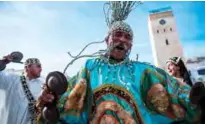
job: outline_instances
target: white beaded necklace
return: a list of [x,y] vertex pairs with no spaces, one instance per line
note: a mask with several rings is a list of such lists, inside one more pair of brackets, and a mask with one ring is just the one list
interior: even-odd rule
[[[128,86],[132,84],[125,82],[122,80],[120,75],[122,66],[120,68],[117,72],[116,67],[124,64],[127,64],[127,67],[131,77],[130,79],[134,82],[135,82],[135,76],[133,68],[132,61],[131,62],[128,58],[121,62],[112,64],[110,63],[108,58],[103,57],[100,59],[103,59],[101,60],[103,66],[105,62],[106,63],[108,64],[108,70],[107,74],[105,78],[105,81],[107,81],[109,76],[110,76],[111,71],[110,68],[113,67],[113,70],[112,70],[115,75],[116,73],[118,77],[120,83],[125,86],[127,90],[129,90]],[[115,82],[117,79],[116,75],[113,76],[115,77],[112,77],[112,82]]]

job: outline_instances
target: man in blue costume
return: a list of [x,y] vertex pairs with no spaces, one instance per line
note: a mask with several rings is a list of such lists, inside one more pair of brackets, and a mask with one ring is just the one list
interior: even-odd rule
[[[130,60],[129,57],[133,42],[133,32],[130,26],[126,23],[124,21],[136,2],[132,2],[128,1],[124,2],[113,2],[108,3],[112,11],[112,18],[109,24],[109,30],[108,35],[105,40],[107,45],[107,50],[105,54],[95,58],[87,60],[82,70],[68,82],[69,86],[67,92],[58,100],[57,107],[59,111],[61,122],[68,123],[84,124],[88,123],[95,124],[103,124],[107,123],[112,124],[168,124],[180,120],[184,120],[188,123],[193,123],[199,121],[199,114],[195,107],[190,103],[189,96],[189,92],[191,88],[187,85],[177,81],[166,73],[165,71],[148,64]],[[40,99],[47,103],[52,100],[48,93],[44,92],[39,99]],[[42,120],[38,121],[42,123]]]

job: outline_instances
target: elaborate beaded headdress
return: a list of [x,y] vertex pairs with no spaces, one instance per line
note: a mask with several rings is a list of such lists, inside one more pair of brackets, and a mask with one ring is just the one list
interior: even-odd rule
[[[130,34],[130,35],[133,40],[133,32],[131,28],[128,24],[123,21],[126,20],[129,14],[134,8],[140,4],[142,3],[138,1],[111,1],[106,3],[105,2],[104,11],[105,17],[107,25],[109,28],[108,35],[116,31],[122,31]],[[64,70],[64,74],[65,73],[68,67],[75,61],[80,58],[87,57],[95,57],[99,56],[104,55],[105,52],[107,52],[107,49],[103,50],[100,50],[94,53],[87,55],[81,55],[85,49],[89,46],[93,44],[102,43],[106,40],[105,39],[102,41],[96,42],[92,42],[88,44],[80,51],[78,55],[74,56],[69,52],[68,53],[71,58],[73,58],[66,66]],[[107,4],[108,7],[107,12],[106,12],[105,8]]]
[[132,29],[130,25],[124,22],[127,18],[129,14],[137,5],[141,4],[141,2],[133,1],[112,1],[107,3],[104,5],[108,5],[107,14],[105,11],[105,7],[107,6],[104,6],[104,10],[107,26],[108,24],[109,30],[108,34],[110,34],[117,31],[121,31],[124,32],[129,33],[133,40],[133,33]]
[[166,62],[166,63],[171,62],[177,65],[178,65],[181,59],[181,57],[173,57],[169,58]]

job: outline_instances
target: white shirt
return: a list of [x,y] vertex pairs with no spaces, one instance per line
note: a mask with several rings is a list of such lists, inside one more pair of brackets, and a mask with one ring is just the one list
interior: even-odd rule
[[[0,124],[27,124],[31,123],[30,118],[30,113],[28,110],[28,101],[26,96],[23,90],[22,83],[21,85],[20,75],[18,75],[11,73],[6,73],[2,71],[1,73],[0,71],[0,91],[1,89],[0,98],[0,104],[2,104],[0,107]],[[38,79],[34,79],[30,80],[26,79],[27,84],[31,92],[35,99],[37,99],[40,94],[41,90],[41,86],[44,82],[43,79],[37,78]]]

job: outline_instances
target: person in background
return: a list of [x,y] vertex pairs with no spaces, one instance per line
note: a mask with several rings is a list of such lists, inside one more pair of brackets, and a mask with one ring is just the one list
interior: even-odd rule
[[180,82],[182,83],[180,84],[186,84],[192,87],[193,83],[191,79],[188,71],[183,61],[180,57],[171,57],[173,58],[169,58],[166,63],[167,65],[167,71],[170,75],[174,77]]
[[[5,101],[1,101],[1,102],[5,102],[5,104],[1,111],[0,109],[1,114],[0,119],[1,124],[28,124],[32,123],[32,124],[36,123],[36,119],[35,104],[36,100],[39,96],[41,91],[41,86],[44,82],[42,78],[40,78],[42,69],[39,59],[35,58],[30,58],[26,60],[25,64],[24,73],[21,74],[23,75],[18,75],[14,73],[5,72],[4,70],[0,71],[0,90],[2,90],[5,94]],[[6,62],[7,64],[11,62],[11,56],[9,55],[0,60]]]

